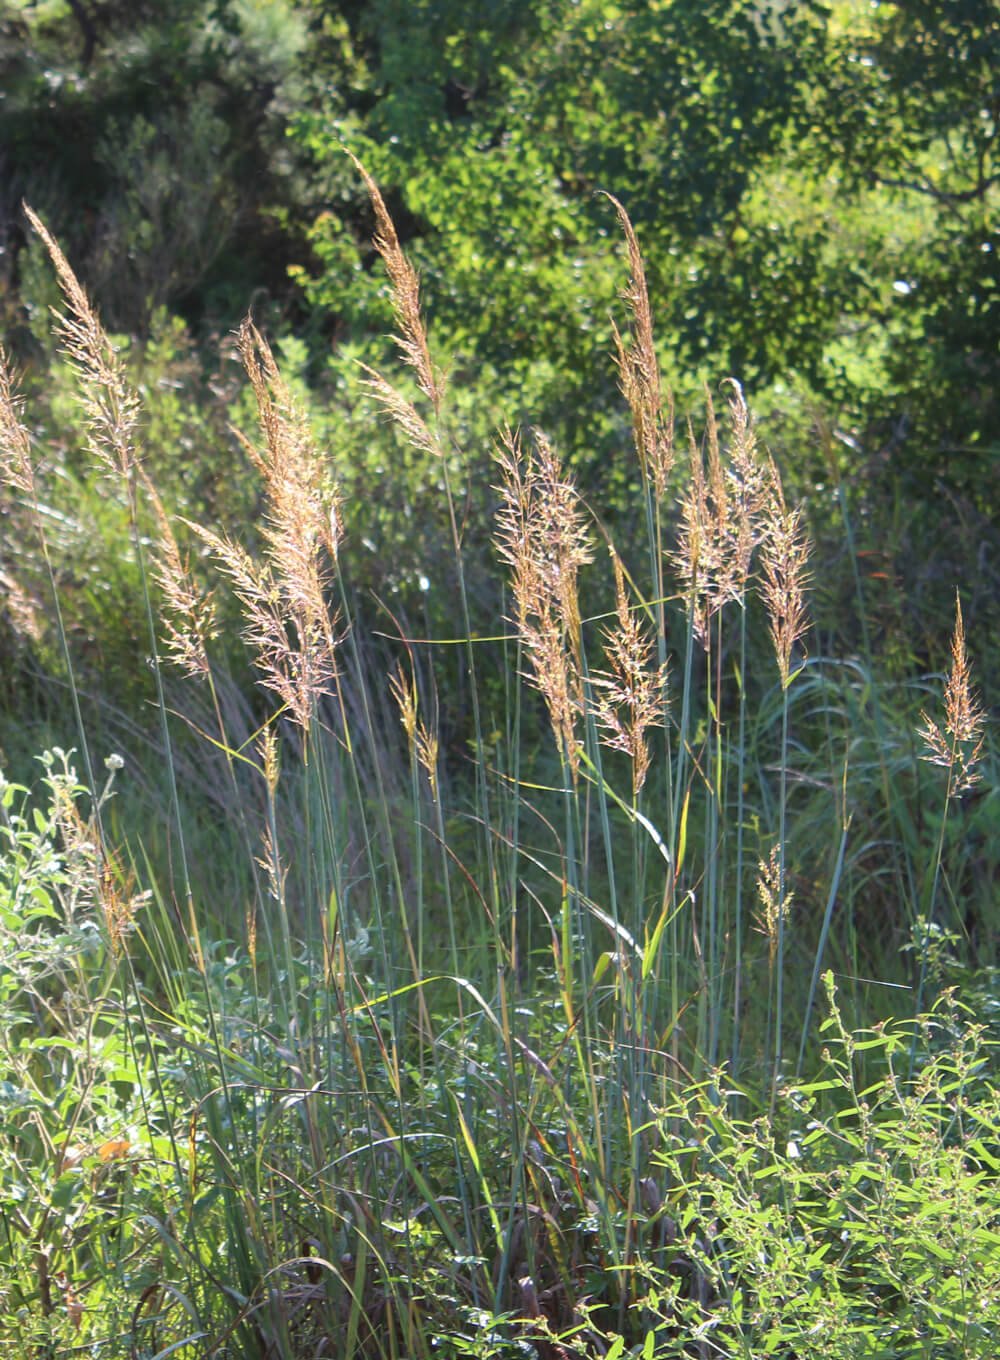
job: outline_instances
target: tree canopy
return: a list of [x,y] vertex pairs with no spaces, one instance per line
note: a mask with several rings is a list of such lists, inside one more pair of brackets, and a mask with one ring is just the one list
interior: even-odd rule
[[791,458],[818,521],[831,511],[830,488],[843,479],[914,600],[930,595],[944,608],[968,542],[977,541],[980,607],[997,596],[998,257],[1000,7],[992,0],[956,0],[955,4],[740,0],[180,0],[169,6],[108,0],[41,0],[9,6],[0,24],[0,135],[5,183],[0,288],[5,328],[30,358],[32,319],[50,300],[18,210],[22,196],[35,205],[64,242],[112,327],[146,341],[171,313],[199,340],[226,332],[250,306],[292,355],[333,453],[372,486],[392,463],[394,510],[378,502],[379,532],[397,536],[400,578],[416,579],[419,553],[407,528],[433,476],[380,431],[356,448],[357,361],[384,361],[391,317],[385,281],[371,246],[371,208],[346,149],[358,156],[382,187],[406,248],[418,266],[434,340],[450,366],[458,443],[481,451],[501,419],[539,423],[556,437],[587,483],[614,490],[625,427],[608,330],[626,274],[609,191],[627,207],[644,249],[664,374],[686,410],[705,384],[738,376]]

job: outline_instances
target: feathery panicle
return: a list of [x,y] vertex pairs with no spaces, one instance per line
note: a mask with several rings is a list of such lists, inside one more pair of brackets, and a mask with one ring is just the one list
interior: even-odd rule
[[361,365],[366,376],[365,385],[375,398],[381,408],[398,427],[409,442],[417,449],[437,459],[444,458],[444,453],[440,442],[417,411],[413,404],[378,373],[367,365]]
[[706,584],[710,578],[714,548],[711,529],[711,518],[702,455],[694,436],[693,425],[688,420],[688,441],[690,481],[681,502],[681,517],[674,563],[681,582],[684,596],[689,603],[695,635],[707,646],[708,613],[706,606]]
[[632,413],[634,441],[641,469],[652,485],[657,501],[662,500],[674,461],[674,412],[672,395],[668,399],[666,412],[661,392],[660,371],[654,344],[652,317],[642,257],[633,226],[622,204],[612,195],[606,194],[615,209],[626,240],[631,278],[622,295],[632,318],[631,337],[627,343],[616,325],[612,322],[621,389]]
[[681,524],[675,563],[687,597],[691,603],[695,633],[707,648],[709,622],[728,602],[744,602],[754,549],[762,537],[761,517],[764,507],[768,473],[759,459],[753,425],[737,383],[736,394],[729,402],[731,437],[724,456],[712,397],[706,388],[706,419],[707,469],[689,422],[690,483],[681,504]]
[[397,663],[395,669],[390,673],[389,680],[390,690],[400,712],[400,720],[407,737],[407,743],[412,753],[415,749],[418,704],[415,680],[412,676],[407,680],[401,663]]
[[761,536],[761,515],[766,505],[768,481],[768,468],[759,455],[755,427],[740,384],[734,379],[728,379],[734,393],[729,400],[731,439],[727,474],[733,511],[730,522],[736,586],[739,599],[744,596],[750,572],[752,556]]
[[773,966],[778,947],[779,931],[782,920],[787,922],[794,896],[782,882],[782,859],[780,846],[776,845],[771,849],[768,861],[760,860],[757,887],[761,908],[757,916],[758,929],[768,938],[770,962]]
[[[5,350],[0,345],[0,479],[36,507],[38,499],[34,465],[32,460],[30,433],[21,418],[23,405]],[[27,591],[8,573],[0,571],[0,587],[5,595],[6,611],[18,633],[36,642],[41,640],[43,630],[39,613]]]
[[762,573],[761,591],[769,619],[769,626],[783,688],[787,688],[792,678],[792,659],[794,648],[806,631],[808,620],[805,604],[805,590],[808,580],[809,545],[802,521],[802,508],[788,509],[778,471],[772,459],[769,463],[770,475],[762,545]]
[[496,541],[501,556],[511,568],[516,617],[514,621],[531,665],[531,679],[545,699],[556,739],[574,774],[578,766],[576,722],[582,703],[580,642],[581,624],[576,580],[581,566],[592,560],[589,539],[574,486],[563,474],[560,461],[544,435],[536,431],[534,455],[525,456],[518,435],[503,431],[497,458],[502,474]]
[[419,703],[415,677],[406,678],[401,664],[397,664],[389,679],[390,689],[400,711],[400,719],[406,735],[410,752],[426,773],[433,798],[437,802],[438,792],[438,762],[439,746],[438,739],[418,716]]
[[280,776],[280,757],[278,737],[272,725],[268,724],[264,728],[257,745],[258,753],[261,760],[261,770],[271,799],[275,798]]
[[36,499],[35,471],[32,460],[30,435],[21,418],[23,405],[6,353],[0,345],[0,479],[34,503]]
[[163,595],[167,610],[162,615],[169,658],[190,678],[209,674],[207,643],[217,635],[214,602],[211,594],[203,594],[196,584],[188,561],[183,558],[168,516],[154,485],[140,467],[140,477],[153,509],[158,528],[153,564],[153,575]]
[[325,549],[331,560],[337,560],[342,533],[339,489],[325,478],[322,463],[314,445],[307,417],[300,411],[280,373],[268,343],[248,318],[242,323],[238,336],[238,349],[255,396],[261,430],[265,439],[265,449],[259,453],[243,435],[240,440],[265,480],[268,502],[266,538],[274,551],[289,562],[288,554],[308,574],[320,548]]
[[406,735],[410,751],[427,775],[433,799],[438,800],[438,762],[439,746],[438,739],[418,716],[419,703],[415,677],[406,678],[401,664],[397,664],[389,679],[390,689],[400,711],[400,719]]
[[323,604],[321,617],[313,617],[320,604],[306,612],[298,608],[300,601],[289,598],[284,581],[276,578],[269,560],[259,564],[234,540],[188,521],[190,527],[210,548],[224,575],[228,577],[244,612],[244,641],[253,652],[265,686],[277,694],[293,720],[304,730],[308,730],[315,703],[324,695],[335,672],[333,627]]
[[0,591],[4,604],[4,611],[12,626],[16,635],[37,644],[43,640],[45,633],[43,621],[44,615],[39,603],[19,581],[7,571],[0,569]]
[[244,549],[224,535],[197,525],[190,526],[211,549],[244,608],[246,642],[256,653],[264,684],[278,694],[296,723],[307,730],[315,704],[336,672],[335,622],[327,606],[328,560],[337,561],[341,534],[340,498],[336,487],[326,484],[305,416],[297,409],[266,342],[249,320],[239,332],[239,349],[257,401],[264,448],[259,451],[242,435],[241,442],[264,479],[267,503],[263,536],[265,546],[264,561],[257,564]]
[[427,775],[432,797],[436,803],[438,799],[438,767],[439,743],[437,735],[431,732],[421,719],[418,726],[417,735],[417,759]]
[[358,158],[348,151],[349,156],[363,179],[374,210],[377,228],[374,244],[385,265],[391,283],[393,307],[399,332],[395,339],[405,361],[413,367],[421,390],[431,403],[435,412],[439,412],[443,393],[442,381],[431,360],[425,327],[421,316],[418,276],[401,248],[394,225],[378,187]]
[[717,416],[710,391],[706,383],[706,441],[708,449],[707,485],[706,496],[707,522],[705,526],[706,550],[702,586],[709,619],[729,602],[740,598],[740,585],[738,577],[738,559],[735,551],[736,525],[734,509],[730,496],[730,480],[724,467]]
[[111,474],[127,479],[137,462],[136,442],[140,408],[138,395],[127,381],[123,363],[58,244],[32,209],[25,203],[23,208],[32,227],[42,240],[52,260],[68,309],[67,313],[57,315],[61,337],[67,354],[80,380],[87,419],[88,444],[95,460]]
[[267,824],[261,835],[262,850],[255,861],[264,873],[271,898],[276,903],[284,902],[288,868],[282,864],[278,846],[271,825]]
[[550,592],[575,659],[579,663],[581,640],[581,623],[577,582],[579,568],[593,560],[587,528],[580,510],[579,496],[571,480],[565,476],[558,456],[545,435],[536,429],[534,436],[537,457],[536,470],[537,495],[535,508],[537,523],[534,534],[540,553],[540,564],[546,589]]
[[977,767],[983,750],[985,715],[977,699],[972,685],[970,664],[966,648],[964,624],[958,592],[956,592],[956,621],[951,645],[952,663],[945,689],[945,720],[943,729],[922,711],[923,727],[917,732],[925,746],[924,759],[949,770],[949,794],[957,795],[971,788],[980,777]]
[[605,651],[610,669],[595,676],[592,683],[599,688],[595,709],[597,722],[606,732],[608,746],[625,752],[632,762],[633,798],[637,796],[645,781],[650,759],[645,733],[650,727],[663,725],[663,695],[667,681],[667,666],[651,667],[654,643],[643,630],[629,604],[621,562],[614,548],[610,548],[615,577],[617,627],[605,631]]
[[245,928],[247,952],[252,968],[256,969],[257,961],[257,952],[258,932],[256,906],[251,902],[247,907],[245,913]]

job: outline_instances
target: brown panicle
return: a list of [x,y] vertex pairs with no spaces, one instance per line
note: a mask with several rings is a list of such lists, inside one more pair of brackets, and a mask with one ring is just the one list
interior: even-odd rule
[[923,727],[917,731],[925,747],[923,759],[949,769],[949,795],[956,795],[970,789],[980,777],[977,767],[983,750],[985,715],[973,690],[960,598],[956,590],[956,619],[951,645],[952,663],[945,689],[945,720],[943,729],[922,711]]
[[791,662],[795,646],[805,633],[808,623],[805,601],[805,590],[809,579],[808,568],[809,545],[802,520],[801,507],[789,509],[786,504],[780,477],[774,462],[769,460],[770,480],[764,516],[764,534],[762,544],[762,575],[761,592],[769,619],[769,626],[783,688],[787,688],[792,678]]
[[592,560],[588,534],[574,486],[563,474],[559,458],[543,434],[536,433],[536,454],[525,455],[518,435],[504,429],[496,457],[502,473],[496,540],[499,553],[512,569],[511,585],[515,604],[515,625],[531,667],[527,677],[544,696],[560,751],[575,775],[579,763],[575,725],[582,706],[580,637],[581,625],[577,587],[578,568]]
[[110,473],[127,479],[137,462],[136,440],[140,407],[138,395],[127,381],[122,361],[61,249],[40,219],[27,204],[22,204],[24,211],[33,229],[42,240],[52,260],[68,309],[66,314],[56,314],[65,350],[80,380],[87,422],[88,443],[95,460]]
[[642,256],[632,224],[622,204],[612,194],[605,194],[615,209],[626,240],[631,279],[621,295],[631,315],[631,336],[627,343],[613,321],[612,325],[621,389],[632,413],[634,441],[641,470],[652,486],[657,500],[662,500],[674,461],[674,411],[672,395],[668,396],[666,408],[662,397],[659,364],[655,351],[652,317]]
[[395,227],[378,187],[358,158],[348,150],[349,156],[364,181],[375,214],[377,229],[373,244],[384,262],[391,283],[393,308],[399,330],[396,342],[406,362],[414,368],[420,388],[430,401],[436,414],[440,411],[443,389],[442,381],[431,360],[425,327],[421,316],[418,276],[401,248]]
[[605,631],[605,652],[610,669],[596,675],[592,682],[599,690],[596,702],[596,720],[605,733],[607,746],[626,752],[632,762],[633,798],[637,796],[645,781],[650,761],[646,730],[663,723],[663,694],[667,681],[667,665],[652,666],[654,642],[643,629],[629,603],[622,564],[613,546],[609,545],[615,577],[616,595],[616,626]]
[[249,320],[239,332],[239,348],[256,400],[264,446],[258,450],[244,436],[239,438],[264,480],[267,503],[263,533],[264,559],[257,563],[244,548],[225,535],[200,526],[190,526],[211,549],[243,607],[246,626],[244,636],[264,674],[263,683],[280,697],[296,724],[307,730],[314,705],[336,673],[335,619],[328,608],[329,564],[337,561],[341,535],[340,490],[326,480],[305,416],[298,408],[281,375],[268,344]]

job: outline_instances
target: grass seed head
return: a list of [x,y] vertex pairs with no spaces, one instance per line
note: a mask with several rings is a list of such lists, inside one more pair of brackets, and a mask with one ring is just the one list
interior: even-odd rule
[[973,688],[960,600],[956,591],[956,619],[951,645],[952,662],[945,688],[945,718],[943,727],[922,712],[923,725],[918,732],[924,746],[923,759],[950,770],[949,793],[956,795],[968,790],[981,778],[977,768],[982,754],[984,739],[985,716]]
[[502,474],[496,541],[501,556],[512,569],[511,585],[515,603],[515,623],[530,665],[529,678],[544,696],[559,747],[575,773],[579,765],[575,723],[583,705],[581,677],[581,623],[577,583],[580,568],[593,559],[589,537],[574,485],[563,473],[560,460],[545,435],[535,432],[535,452],[525,455],[519,436],[504,430],[497,458]]
[[23,403],[5,350],[0,344],[0,475],[5,483],[34,503],[36,499],[35,471],[31,455],[30,434],[22,420]]
[[61,249],[38,216],[24,203],[24,211],[33,229],[43,242],[53,263],[67,307],[66,313],[56,313],[63,345],[80,381],[87,424],[88,444],[96,462],[110,474],[128,479],[138,460],[137,439],[140,405],[138,394],[127,381],[122,360]]
[[244,640],[255,653],[266,686],[279,696],[296,725],[307,731],[317,703],[336,674],[336,620],[328,608],[329,564],[338,560],[342,519],[339,490],[327,482],[305,416],[298,408],[262,335],[248,320],[239,332],[239,348],[256,399],[263,446],[260,450],[242,435],[241,441],[264,480],[267,503],[263,532],[264,554],[259,563],[228,536],[202,526],[190,525],[212,552],[244,609]]
[[706,432],[707,458],[695,439],[690,421],[688,427],[690,482],[681,502],[681,524],[675,561],[685,596],[691,604],[694,632],[706,648],[709,644],[709,623],[729,602],[744,603],[754,551],[764,534],[762,521],[768,472],[759,458],[753,424],[738,384],[734,383],[735,393],[729,404],[730,438],[724,451],[711,393],[706,388]]
[[674,411],[672,395],[668,399],[665,407],[661,391],[660,370],[655,350],[652,317],[642,256],[633,226],[622,204],[608,193],[625,236],[630,270],[630,281],[621,294],[631,316],[631,335],[627,342],[613,322],[612,327],[621,389],[632,413],[634,442],[641,469],[653,488],[657,501],[662,500],[674,461]]
[[190,678],[209,674],[208,642],[217,635],[214,598],[200,590],[191,571],[189,561],[182,555],[168,515],[153,484],[140,469],[140,475],[154,513],[158,529],[153,558],[153,575],[161,591],[166,609],[161,613],[168,657]]
[[779,931],[782,920],[787,922],[794,897],[787,889],[782,880],[783,873],[781,847],[776,845],[771,849],[768,859],[759,861],[757,891],[761,906],[757,916],[758,929],[767,937],[769,944],[769,955],[772,966],[777,952]]
[[804,595],[809,578],[808,567],[809,545],[803,524],[801,508],[788,509],[786,503],[779,473],[772,460],[769,465],[769,488],[764,513],[764,530],[762,544],[762,578],[761,591],[769,621],[769,626],[783,688],[788,688],[792,675],[792,658],[796,646],[809,626]]
[[385,265],[391,283],[393,308],[399,332],[394,338],[405,361],[414,369],[420,389],[430,401],[435,412],[439,412],[443,394],[443,383],[431,360],[426,331],[421,314],[418,276],[401,248],[395,227],[378,187],[357,157],[348,152],[367,189],[375,216],[377,229],[373,244]]
[[667,681],[667,666],[652,666],[654,643],[644,630],[629,603],[622,564],[615,550],[610,547],[616,587],[616,626],[605,631],[605,651],[609,669],[595,675],[592,682],[598,691],[595,708],[598,725],[603,729],[608,747],[625,751],[632,763],[633,797],[637,796],[648,773],[650,758],[646,732],[663,721],[663,696]]

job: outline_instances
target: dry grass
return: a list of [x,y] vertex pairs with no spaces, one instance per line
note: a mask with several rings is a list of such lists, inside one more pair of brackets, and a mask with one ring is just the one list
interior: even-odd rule
[[419,700],[416,680],[412,673],[407,677],[400,662],[396,668],[389,676],[390,690],[399,710],[400,720],[406,734],[408,747],[412,756],[423,769],[427,777],[433,800],[438,802],[438,778],[439,740],[418,714]]
[[[37,504],[38,494],[30,434],[22,419],[23,405],[7,354],[0,345],[0,480],[31,508]],[[4,610],[17,636],[37,642],[42,639],[44,632],[40,610],[28,589],[9,571],[0,569],[0,585],[4,598]]]
[[628,214],[617,199],[609,194],[625,236],[631,278],[622,295],[632,319],[632,336],[627,342],[617,326],[612,322],[621,389],[632,414],[634,440],[640,468],[652,487],[657,503],[663,500],[674,463],[674,410],[672,393],[664,404],[661,388],[660,366],[655,349],[652,315],[641,250]]
[[772,460],[767,500],[764,513],[764,530],[762,546],[762,580],[761,591],[768,614],[770,632],[783,689],[787,689],[791,679],[793,655],[808,626],[805,595],[808,578],[809,547],[800,506],[790,509],[786,503],[779,473]]
[[443,381],[432,361],[426,332],[421,313],[418,276],[400,246],[394,224],[377,185],[357,158],[349,152],[350,157],[364,182],[374,210],[377,227],[374,244],[385,265],[391,283],[393,307],[399,331],[395,338],[403,358],[414,370],[420,389],[429,400],[436,414],[440,413],[443,396]]
[[761,907],[757,915],[758,930],[768,939],[769,964],[773,970],[783,925],[787,924],[794,895],[785,888],[783,877],[783,855],[781,846],[774,845],[766,859],[759,860],[756,889]]
[[631,761],[633,801],[637,798],[649,772],[650,755],[646,732],[664,722],[664,701],[668,670],[667,664],[654,665],[655,640],[646,633],[629,602],[621,560],[612,546],[610,550],[614,573],[616,596],[616,626],[605,631],[605,651],[609,669],[595,674],[591,683],[597,688],[595,715],[610,748],[624,751]]
[[[342,506],[304,414],[251,321],[239,333],[239,350],[257,404],[260,443],[238,437],[264,484],[265,513],[258,556],[219,528],[191,526],[234,589],[262,680],[297,730],[285,749],[319,753],[302,771],[281,768],[278,715],[271,715],[248,762],[257,795],[233,782],[256,882],[243,940],[208,971],[189,923],[164,909],[160,932],[131,929],[144,902],[98,830],[66,803],[62,838],[86,871],[79,892],[101,914],[112,970],[129,966],[135,938],[165,1000],[154,1017],[156,1056],[166,1053],[162,1125],[180,1133],[176,1200],[143,1247],[157,1276],[202,1308],[211,1345],[246,1344],[258,1356],[432,1354],[435,1340],[475,1321],[543,1357],[671,1347],[685,1355],[732,1283],[691,1264],[737,1240],[746,1205],[703,1224],[699,1207],[681,1228],[669,1217],[688,1193],[696,1205],[730,1100],[745,1102],[755,1078],[778,1093],[784,1011],[785,935],[798,926],[786,880],[789,708],[807,623],[808,542],[736,384],[720,422],[710,395],[700,444],[692,429],[674,555],[660,542],[674,460],[673,405],[661,390],[642,255],[624,209],[613,199],[629,250],[628,339],[615,329],[619,377],[632,414],[656,596],[651,605],[612,547],[613,617],[603,630],[603,669],[590,670],[579,582],[594,548],[583,502],[550,441],[503,430],[495,541],[511,582],[511,614],[525,680],[543,696],[563,778],[554,789],[545,755],[529,773],[513,676],[486,757],[480,729],[475,778],[452,800],[413,653],[387,677],[409,750],[411,804],[381,777],[386,742],[385,678],[368,690],[345,589],[342,618],[330,607],[341,582]],[[158,532],[157,574],[173,658],[192,676],[210,676],[211,606],[194,582],[152,479],[138,463],[130,394],[107,337],[60,252],[36,223],[52,254],[72,316],[60,325],[83,384],[93,445],[104,467],[147,495]],[[366,381],[405,437],[445,463],[443,387],[430,356],[414,274],[376,187],[362,169],[377,220],[404,355],[421,394],[414,403],[376,371]],[[941,726],[924,717],[926,757],[950,769],[949,793],[973,781],[981,753],[983,716],[972,691],[960,606]],[[745,750],[747,598],[757,589],[781,680],[781,741],[770,708],[751,756]],[[32,445],[0,357],[0,438],[5,476],[23,495],[34,495]],[[680,714],[667,699],[666,561],[681,585],[668,630],[679,628],[686,659]],[[343,702],[333,740],[319,707],[348,672],[365,720],[353,729]],[[599,745],[624,753],[631,766],[631,807],[605,776]],[[696,1090],[712,1111],[694,1127],[664,1114],[681,1092]],[[723,611],[739,614],[738,695],[733,703]],[[179,1239],[215,1247],[228,1276],[222,1286]],[[190,927],[207,1003],[193,990],[185,950]],[[757,1323],[741,1310],[720,1345],[744,1340]],[[208,1044],[199,1006],[225,1022]],[[740,1126],[737,1158],[765,1125]],[[803,1275],[803,1298],[814,1302],[815,1257]],[[730,1039],[733,1090],[718,1077]],[[745,1275],[748,1288],[761,1284],[756,1251]],[[831,914],[838,899],[839,861],[828,889]],[[743,883],[760,910],[742,916]],[[157,1334],[160,1353],[189,1343]]]
[[31,439],[29,431],[22,421],[23,403],[5,350],[0,345],[0,475],[6,484],[33,503],[36,498],[35,470],[31,452]]
[[255,395],[264,445],[260,451],[243,435],[241,443],[264,480],[267,506],[263,531],[264,553],[260,562],[230,537],[204,526],[189,525],[208,546],[231,583],[245,613],[245,640],[255,655],[265,685],[275,693],[299,728],[307,732],[316,707],[336,673],[336,620],[328,605],[331,566],[337,562],[342,532],[341,504],[337,486],[329,481],[303,414],[298,410],[263,337],[249,321],[240,328],[239,349]]
[[561,756],[575,773],[578,766],[577,723],[583,707],[580,611],[578,593],[578,570],[592,560],[591,542],[574,485],[564,474],[559,458],[545,436],[536,431],[534,452],[525,453],[520,436],[506,429],[502,435],[496,458],[502,474],[496,537],[500,557],[512,568],[511,585],[515,606],[514,624],[530,665],[529,677],[544,697]]
[[729,402],[731,440],[724,454],[711,393],[706,389],[706,425],[707,463],[690,424],[688,428],[689,483],[681,499],[681,520],[674,562],[685,599],[689,602],[695,634],[707,649],[711,621],[728,603],[744,604],[755,550],[767,537],[768,525],[764,517],[773,473],[760,457],[752,419],[738,384],[732,383],[734,393]]
[[922,713],[923,725],[918,734],[925,747],[924,759],[949,770],[949,794],[957,795],[971,788],[980,778],[978,767],[983,752],[985,716],[973,689],[960,599],[956,591],[956,619],[951,645],[952,662],[945,689],[945,716],[943,728],[926,714]]
[[197,583],[189,562],[182,554],[165,507],[152,481],[139,470],[158,527],[153,564],[154,578],[161,591],[164,608],[160,614],[168,656],[188,677],[196,678],[210,674],[208,644],[218,634],[213,594],[206,594]]
[[24,210],[32,227],[44,243],[53,263],[68,309],[66,313],[56,315],[66,354],[78,375],[83,393],[88,443],[95,462],[111,475],[128,480],[137,462],[137,436],[140,408],[139,397],[127,380],[121,358],[101,324],[97,314],[58,244],[32,209],[24,203]]

